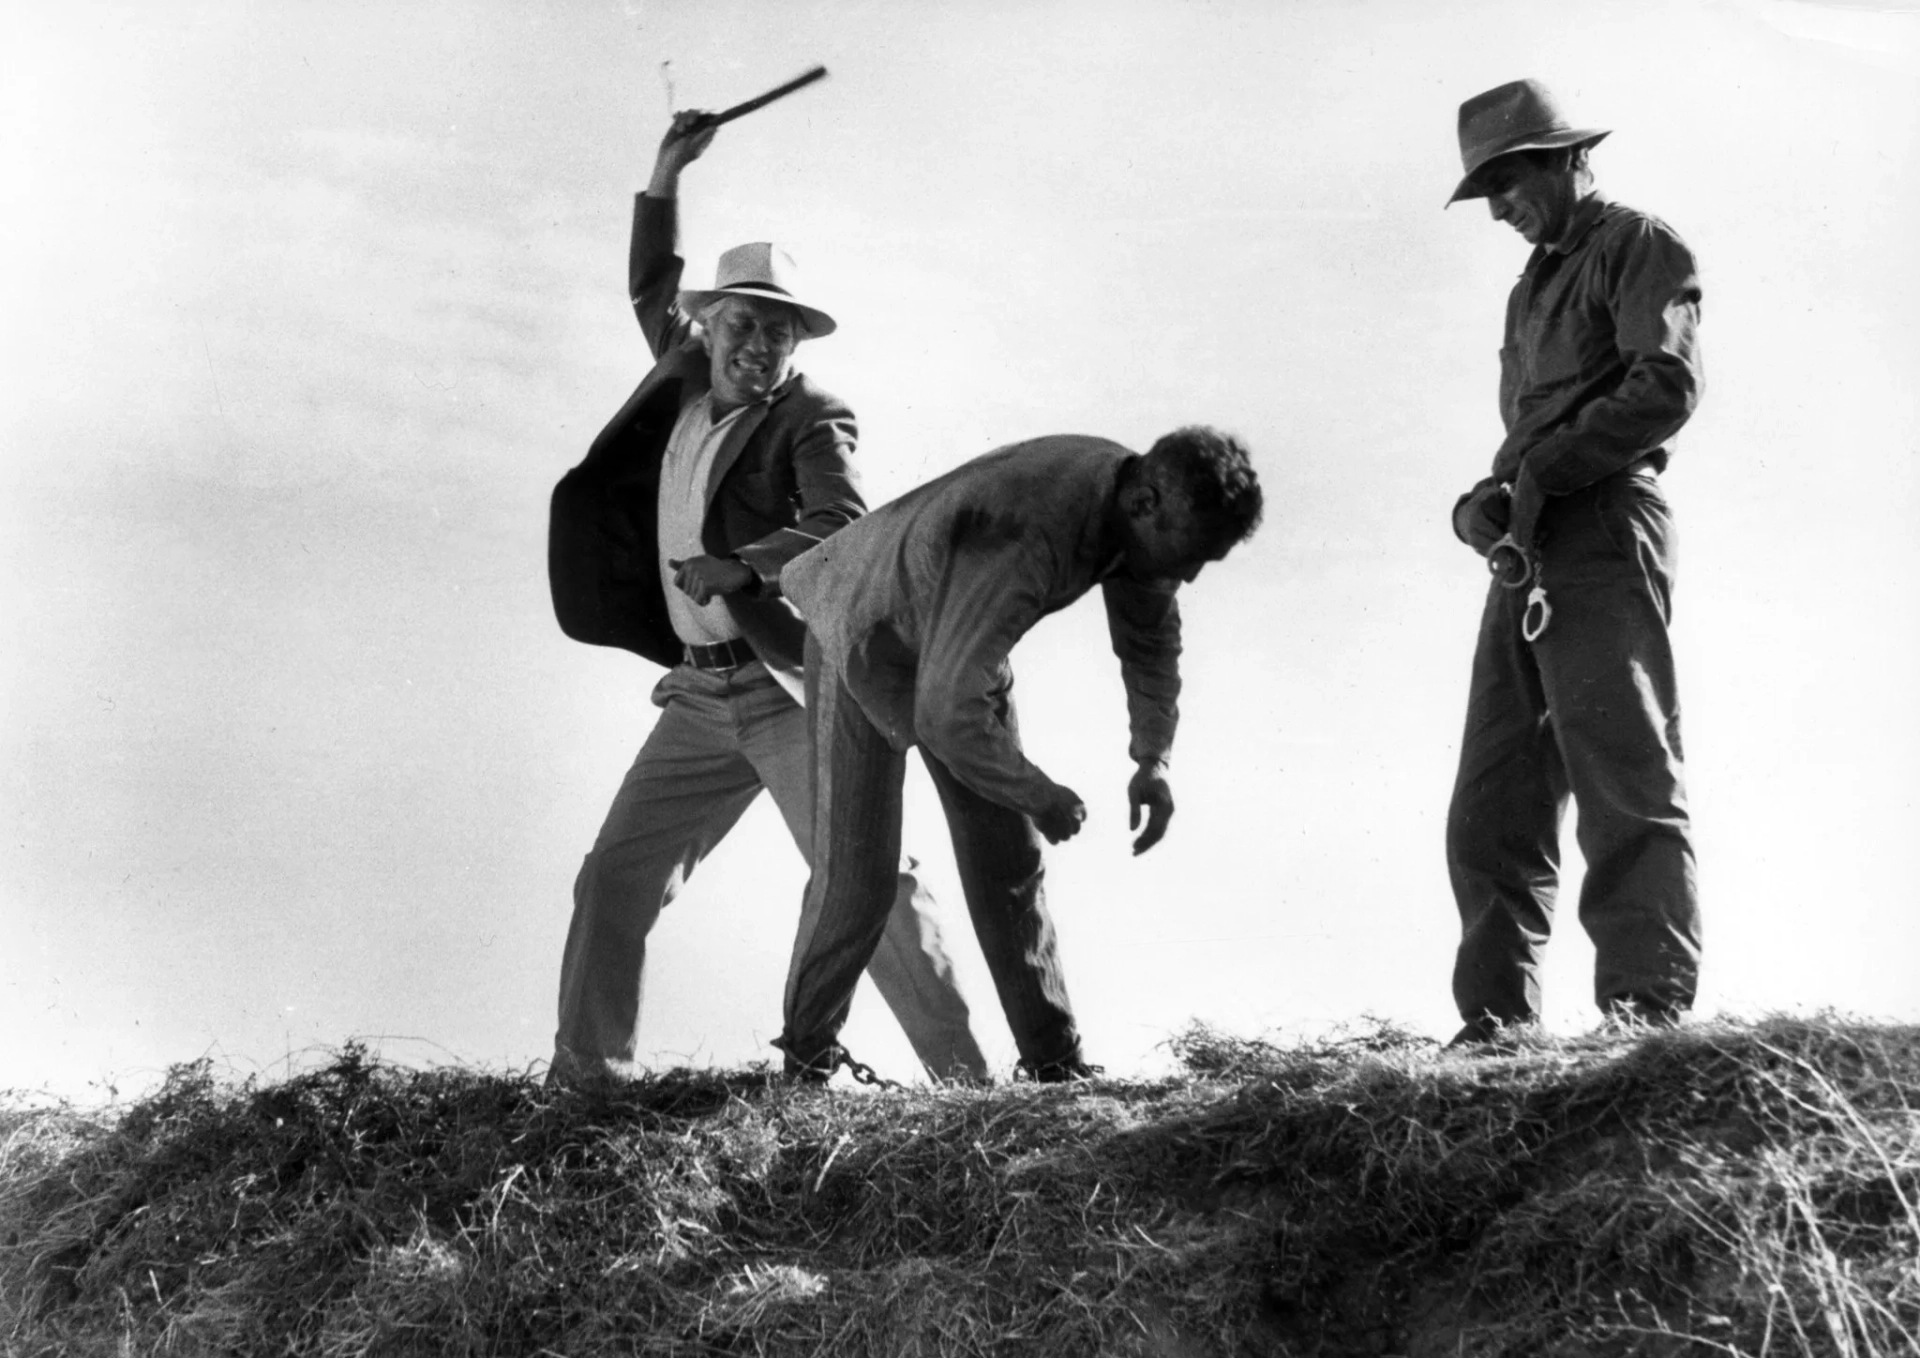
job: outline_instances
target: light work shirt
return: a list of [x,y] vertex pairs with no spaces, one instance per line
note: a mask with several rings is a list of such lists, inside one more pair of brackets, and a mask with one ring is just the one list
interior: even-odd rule
[[1551,495],[1569,494],[1645,458],[1657,470],[1665,470],[1669,441],[1693,412],[1704,385],[1697,340],[1702,296],[1694,257],[1676,233],[1661,220],[1595,194],[1581,203],[1560,242],[1536,248],[1509,298],[1501,360],[1500,407],[1507,434],[1491,467],[1494,481],[1512,482],[1524,463],[1543,491]]
[[678,416],[663,457],[658,497],[659,564],[670,622],[683,644],[711,645],[739,638],[740,632],[723,598],[716,597],[703,607],[675,586],[670,560],[683,561],[706,553],[702,535],[712,466],[730,427],[745,407],[738,407],[717,422],[713,421],[710,392],[689,403]]
[[1012,648],[1039,620],[1100,585],[1127,698],[1133,759],[1166,760],[1178,721],[1180,619],[1174,585],[1145,585],[1119,573],[1123,552],[1113,520],[1119,470],[1136,455],[1116,442],[1067,434],[1011,445],[974,460],[861,518],[786,564],[780,582],[857,703],[897,750],[921,743],[966,785],[990,801],[1033,815],[1047,807],[1055,784],[1026,758],[1005,716]]

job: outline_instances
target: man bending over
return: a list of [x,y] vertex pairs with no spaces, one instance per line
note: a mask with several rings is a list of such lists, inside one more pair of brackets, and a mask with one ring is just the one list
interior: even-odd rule
[[1138,854],[1162,839],[1174,808],[1166,772],[1177,720],[1180,638],[1176,590],[1253,533],[1263,498],[1244,446],[1216,430],[1194,426],[1166,435],[1144,457],[1106,439],[1069,435],[1040,438],[991,452],[883,507],[787,563],[780,583],[808,621],[807,702],[815,740],[815,853],[780,1042],[789,1074],[824,1080],[847,1057],[837,1041],[857,979],[885,932],[899,854],[905,750],[918,744],[948,820],[969,912],[1027,1075],[1050,1083],[1088,1076],[1043,894],[1042,837],[1055,844],[1076,834],[1087,813],[1079,796],[1032,765],[1022,751],[1011,695],[1010,651],[1036,622],[1100,586],[1127,695],[1135,773],[1128,787]]

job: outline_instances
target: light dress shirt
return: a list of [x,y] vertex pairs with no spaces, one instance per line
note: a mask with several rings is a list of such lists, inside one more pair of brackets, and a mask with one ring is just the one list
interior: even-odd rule
[[683,644],[710,645],[737,639],[741,634],[723,598],[716,596],[705,606],[697,604],[674,584],[674,571],[668,560],[684,561],[707,553],[701,534],[709,499],[708,484],[713,464],[731,425],[746,407],[738,407],[716,422],[712,419],[711,393],[706,393],[680,411],[663,456],[658,497],[659,564],[670,621]]

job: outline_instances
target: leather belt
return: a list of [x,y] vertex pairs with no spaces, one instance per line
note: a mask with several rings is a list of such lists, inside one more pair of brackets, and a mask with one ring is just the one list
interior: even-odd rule
[[685,663],[702,670],[727,670],[747,665],[758,658],[746,639],[735,639],[711,645],[684,644]]

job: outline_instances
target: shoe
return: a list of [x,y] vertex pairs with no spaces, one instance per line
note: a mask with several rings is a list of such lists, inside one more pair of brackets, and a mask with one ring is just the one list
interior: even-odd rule
[[1686,1017],[1687,1008],[1670,1003],[1634,996],[1625,996],[1608,1001],[1603,1007],[1602,1026],[1609,1030],[1628,1032],[1678,1027]]
[[638,1073],[631,1062],[582,1058],[565,1049],[556,1049],[549,1063],[543,1082],[546,1090],[582,1093],[604,1093],[616,1091],[632,1083]]
[[1478,1021],[1470,1021],[1457,1032],[1445,1045],[1444,1050],[1468,1050],[1489,1045],[1493,1039],[1491,1032]]
[[841,1044],[833,1041],[823,1050],[803,1059],[794,1055],[786,1039],[775,1039],[772,1044],[786,1053],[783,1063],[783,1075],[795,1083],[812,1086],[826,1086],[838,1069],[846,1068],[857,1083],[885,1089],[896,1089],[900,1087],[897,1083],[879,1075],[873,1068],[858,1060]]
[[1091,1064],[1076,1056],[1056,1061],[1037,1063],[1021,1060],[1015,1066],[1015,1080],[1047,1084],[1087,1082],[1104,1076],[1104,1066]]
[[802,1085],[825,1086],[839,1066],[851,1058],[844,1048],[836,1042],[829,1043],[826,1047],[804,1058],[796,1056],[788,1039],[784,1037],[773,1040],[772,1045],[784,1052],[782,1075],[788,1080]]
[[1486,1052],[1495,1049],[1513,1047],[1524,1032],[1536,1029],[1538,1021],[1534,1018],[1506,1021],[1488,1015],[1468,1021],[1448,1042],[1445,1049],[1469,1052]]

